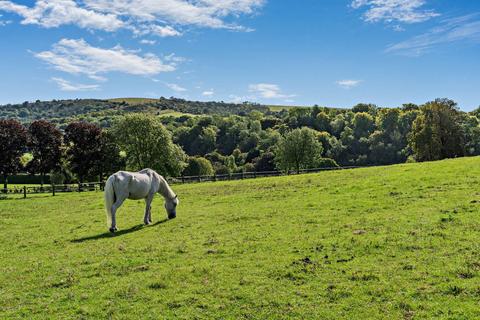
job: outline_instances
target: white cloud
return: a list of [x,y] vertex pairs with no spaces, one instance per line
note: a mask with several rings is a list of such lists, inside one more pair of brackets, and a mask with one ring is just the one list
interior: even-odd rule
[[480,42],[480,21],[478,14],[472,14],[442,21],[440,25],[422,34],[401,42],[388,46],[385,51],[388,53],[395,53],[410,56],[418,56],[423,54],[432,48],[438,45],[462,42]]
[[363,16],[364,20],[370,22],[378,22],[383,21],[388,23],[398,21],[396,22],[409,23],[416,23],[426,21],[434,17],[439,16],[439,14],[432,10],[426,10],[421,8],[426,4],[426,0],[352,0],[351,5],[355,10],[366,6],[367,10]]
[[111,32],[122,28],[131,29],[136,35],[153,34],[161,37],[174,36],[182,35],[174,26],[192,26],[212,28],[224,28],[249,31],[249,29],[238,25],[230,21],[241,15],[254,13],[256,9],[261,7],[265,0],[135,0],[36,0],[34,6],[26,6],[13,1],[0,0],[0,11],[14,12],[23,18],[22,24],[34,24],[49,28],[69,24],[77,25],[82,28],[102,30]]
[[71,0],[38,0],[32,8],[9,1],[0,1],[0,10],[15,13],[23,17],[22,24],[34,24],[48,28],[57,27],[62,25],[73,24],[86,29],[98,29],[108,31],[114,31],[124,26],[124,22],[120,20],[117,16],[110,13],[103,13],[94,11],[79,7],[75,1]]
[[214,91],[212,90],[206,90],[208,91],[203,91],[202,94],[204,96],[212,96],[214,95]]
[[149,24],[145,24],[143,25],[130,27],[130,28],[134,33],[135,35],[140,36],[149,34],[151,35],[155,35],[161,37],[169,37],[180,36],[183,34],[171,26],[162,26]]
[[176,70],[176,64],[172,62],[165,64],[156,56],[152,54],[138,55],[134,52],[128,51],[119,46],[109,49],[105,49],[92,46],[82,39],[77,40],[71,39],[63,39],[54,45],[50,51],[35,53],[36,57],[46,62],[58,70],[72,74],[83,74],[95,80],[106,80],[102,75],[111,72],[119,72],[134,75],[154,75],[163,72],[168,72]]
[[157,41],[153,40],[142,39],[140,42],[141,44],[152,45],[156,44],[156,42]]
[[183,92],[187,91],[187,89],[182,87],[177,84],[173,83],[166,83],[165,85],[170,89],[176,92]]
[[58,87],[63,91],[88,91],[97,90],[99,89],[99,85],[93,85],[85,84],[73,83],[69,81],[62,78],[53,77],[51,80],[57,83]]
[[263,98],[270,99],[288,99],[296,96],[294,95],[288,95],[283,93],[278,85],[274,84],[262,83],[258,83],[260,84],[253,84],[249,85],[249,91],[258,94]]
[[362,82],[361,80],[357,80],[345,79],[346,80],[342,80],[336,81],[336,84],[342,88],[346,89],[350,89],[356,87]]

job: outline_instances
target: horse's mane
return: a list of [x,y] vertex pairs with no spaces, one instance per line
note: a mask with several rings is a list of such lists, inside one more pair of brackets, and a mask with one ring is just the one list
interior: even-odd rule
[[158,178],[160,183],[159,188],[160,193],[165,197],[172,200],[173,199],[177,196],[176,195],[170,187],[165,178],[157,173]]

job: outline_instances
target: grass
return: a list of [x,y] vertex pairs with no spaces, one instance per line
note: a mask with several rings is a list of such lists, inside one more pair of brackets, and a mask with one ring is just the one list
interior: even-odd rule
[[480,157],[437,162],[319,173],[308,175],[174,186],[181,200],[177,219],[168,222],[159,197],[153,203],[154,226],[142,227],[143,205],[142,201],[128,201],[120,210],[118,219],[120,231],[113,237],[106,232],[101,192],[32,197],[25,200],[0,200],[0,319],[213,319],[423,319],[427,318],[472,319],[480,317],[480,241]]
[[122,103],[120,102],[124,102],[132,106],[140,105],[148,103],[153,103],[158,102],[159,99],[149,98],[141,98],[127,97],[125,98],[118,98],[110,99],[107,101]]
[[278,112],[285,110],[287,110],[295,108],[303,108],[300,106],[290,106],[274,105],[270,105],[267,107],[271,110],[269,111]]

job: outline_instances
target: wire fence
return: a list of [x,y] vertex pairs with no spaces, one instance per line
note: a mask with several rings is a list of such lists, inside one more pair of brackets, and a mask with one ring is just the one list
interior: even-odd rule
[[[245,172],[225,174],[221,174],[198,176],[192,176],[170,177],[166,179],[170,184],[182,184],[208,182],[227,181],[259,178],[301,174],[314,173],[325,171],[342,170],[361,168],[357,166],[349,166],[347,167],[332,167],[308,169],[302,169],[298,171],[291,171],[287,172],[283,171],[275,171]],[[7,198],[8,195],[13,195],[22,196],[26,199],[28,195],[43,194],[50,194],[53,196],[60,193],[85,192],[88,191],[103,191],[105,182],[90,182],[88,183],[66,184],[58,185],[26,186],[0,189],[0,198]]]

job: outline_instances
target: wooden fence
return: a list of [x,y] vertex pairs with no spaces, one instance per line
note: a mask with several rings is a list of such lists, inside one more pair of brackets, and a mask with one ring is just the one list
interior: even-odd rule
[[[348,167],[336,167],[307,169],[303,169],[298,172],[294,171],[287,172],[281,171],[244,172],[227,174],[200,176],[185,176],[166,179],[171,184],[198,183],[203,182],[209,182],[251,179],[263,177],[268,177],[299,174],[316,173],[316,172],[336,170],[342,170],[360,168],[355,166],[350,166]],[[9,195],[20,195],[27,199],[27,195],[40,194],[51,194],[54,196],[59,193],[94,191],[103,191],[104,186],[104,182],[93,182],[91,183],[57,185],[31,186],[16,187],[4,189],[0,189],[0,197],[6,198]]]

